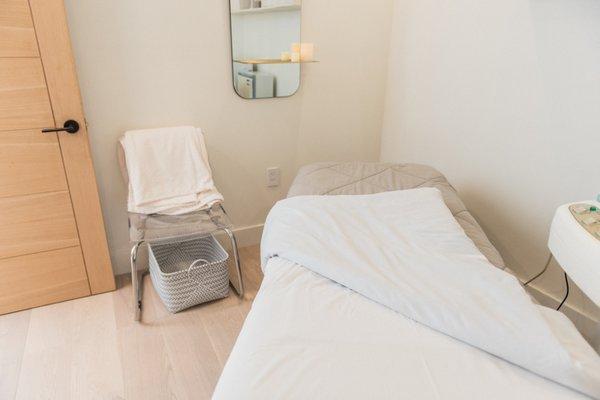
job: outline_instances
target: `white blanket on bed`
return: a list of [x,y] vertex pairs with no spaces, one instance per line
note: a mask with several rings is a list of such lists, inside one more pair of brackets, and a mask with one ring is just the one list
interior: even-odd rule
[[278,203],[268,216],[262,243],[263,265],[271,257],[277,256],[302,265],[416,321],[538,374],[595,398],[600,398],[600,358],[574,329],[556,330],[547,318],[563,318],[559,313],[540,313],[514,277],[491,266],[464,233],[445,205],[437,189],[425,188],[363,196],[310,196],[287,199]]

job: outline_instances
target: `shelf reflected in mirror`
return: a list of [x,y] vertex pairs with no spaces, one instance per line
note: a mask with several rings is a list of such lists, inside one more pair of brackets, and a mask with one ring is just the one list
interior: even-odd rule
[[235,63],[248,64],[254,65],[267,64],[299,64],[314,63],[319,62],[315,60],[307,61],[296,61],[276,59],[248,59],[246,60],[234,60]]

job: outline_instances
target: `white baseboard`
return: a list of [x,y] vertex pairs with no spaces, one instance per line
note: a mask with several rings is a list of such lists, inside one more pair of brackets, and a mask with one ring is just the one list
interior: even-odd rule
[[261,239],[264,226],[264,224],[258,224],[249,226],[233,229],[238,243],[238,247],[246,247],[260,244]]

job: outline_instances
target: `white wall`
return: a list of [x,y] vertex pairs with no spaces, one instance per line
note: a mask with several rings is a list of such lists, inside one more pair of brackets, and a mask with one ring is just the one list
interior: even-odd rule
[[[524,277],[531,276],[543,266],[548,253],[546,246],[548,229],[556,206],[567,202],[593,198],[600,190],[600,4],[598,0],[507,0],[499,1],[459,0],[448,2],[429,0],[397,0],[394,11],[388,87],[380,158],[387,161],[409,161],[433,165],[446,174],[511,267]],[[562,293],[563,283],[560,271],[554,266],[548,275],[538,282],[542,290],[559,297]],[[570,303],[589,312],[598,312],[577,293]]]
[[[188,124],[200,126],[204,129],[217,185],[227,199],[225,204],[238,228],[261,224],[273,203],[284,196],[299,165],[319,160],[378,159],[379,152],[392,0],[371,0],[369,12],[363,12],[364,2],[359,0],[303,0],[303,40],[316,43],[319,63],[303,67],[301,90],[292,98],[248,101],[237,97],[232,87],[229,34],[229,0],[127,0],[84,1],[67,0],[66,4],[95,165],[114,267],[119,274],[128,269],[128,241],[124,186],[119,175],[115,152],[117,139],[123,131],[130,129]],[[283,173],[283,184],[277,189],[265,188],[265,168],[280,165]]]

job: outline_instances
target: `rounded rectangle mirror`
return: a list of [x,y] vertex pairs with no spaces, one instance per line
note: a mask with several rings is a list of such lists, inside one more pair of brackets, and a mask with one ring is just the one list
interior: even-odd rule
[[293,95],[300,88],[300,67],[302,62],[312,61],[312,44],[300,44],[301,18],[301,0],[230,0],[232,64],[234,90],[241,98],[250,99],[285,97]]

